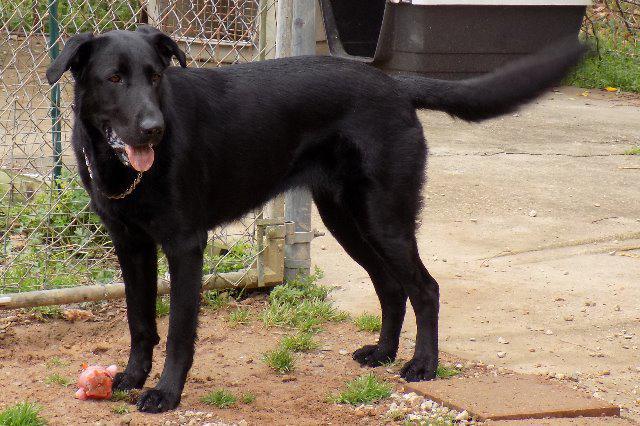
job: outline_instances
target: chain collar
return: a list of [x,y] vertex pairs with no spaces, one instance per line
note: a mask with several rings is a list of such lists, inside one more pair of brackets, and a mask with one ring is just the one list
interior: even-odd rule
[[[140,182],[143,176],[143,172],[138,172],[137,176],[129,187],[123,192],[119,194],[115,195],[110,195],[105,193],[98,188],[103,195],[110,199],[123,199],[132,193],[136,188]],[[92,169],[90,165],[89,160],[84,148],[82,148],[83,153],[85,161],[89,174],[90,178],[93,179]]]

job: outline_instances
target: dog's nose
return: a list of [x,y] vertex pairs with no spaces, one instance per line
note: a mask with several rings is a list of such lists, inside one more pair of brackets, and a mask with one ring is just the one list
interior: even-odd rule
[[161,135],[164,129],[163,124],[160,120],[152,119],[144,119],[140,124],[140,129],[141,133],[147,136],[156,136]]

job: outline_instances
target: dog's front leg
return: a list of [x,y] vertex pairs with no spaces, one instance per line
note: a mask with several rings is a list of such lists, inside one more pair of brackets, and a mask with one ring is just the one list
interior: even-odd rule
[[130,354],[126,369],[115,377],[113,386],[114,390],[129,390],[135,388],[142,388],[151,370],[153,349],[159,342],[159,337],[157,333],[155,313],[155,303],[157,292],[157,247],[153,240],[145,234],[114,223],[105,222],[113,240],[124,278],[127,307],[127,315],[131,341]]
[[179,403],[187,374],[192,364],[194,352],[202,275],[203,254],[206,243],[206,232],[185,237],[172,238],[171,242],[163,243],[163,248],[168,260],[171,279],[169,329],[167,343],[167,353],[163,372],[156,387],[143,394],[138,401],[138,410],[146,412],[161,412],[175,408]]

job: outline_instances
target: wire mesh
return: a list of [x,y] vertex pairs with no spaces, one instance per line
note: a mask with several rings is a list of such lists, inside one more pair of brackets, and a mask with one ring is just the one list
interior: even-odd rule
[[640,42],[640,0],[596,0],[588,10],[582,29],[587,36],[593,39],[598,48],[598,52],[605,50],[621,55],[630,56],[640,60],[637,56],[638,46]]
[[[119,281],[119,269],[110,240],[96,215],[90,211],[88,196],[80,184],[70,145],[72,89],[71,77],[65,75],[60,83],[59,119],[51,105],[52,89],[43,77],[51,59],[52,40],[61,48],[71,35],[87,31],[98,33],[114,29],[135,29],[138,23],[149,23],[168,33],[181,45],[189,60],[189,66],[212,67],[273,57],[275,50],[275,0],[145,0],[141,1],[57,0],[17,0],[0,4],[0,294]],[[205,259],[205,273],[224,272],[248,268],[256,258],[255,219],[261,214],[258,210],[231,225],[211,231]],[[54,133],[59,129],[61,148],[56,149]],[[54,8],[57,13],[58,34],[53,30]],[[159,272],[166,273],[166,262],[161,258]],[[57,163],[61,169],[55,172]]]

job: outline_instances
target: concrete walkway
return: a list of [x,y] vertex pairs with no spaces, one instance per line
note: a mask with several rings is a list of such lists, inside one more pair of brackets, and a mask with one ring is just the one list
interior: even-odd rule
[[[477,125],[455,121],[440,113],[424,112],[420,114],[430,149],[427,187],[424,191],[425,203],[418,238],[423,261],[441,285],[441,349],[464,358],[523,372],[562,374],[604,399],[622,405],[626,415],[640,419],[640,157],[621,154],[640,143],[640,98],[592,91],[585,96],[581,89],[563,88],[513,115]],[[341,286],[334,296],[339,307],[353,313],[379,311],[378,301],[366,272],[353,262],[329,235],[313,241],[312,260],[325,271],[324,283]],[[407,315],[403,345],[416,336],[412,312]],[[325,230],[316,213],[313,226]]]

